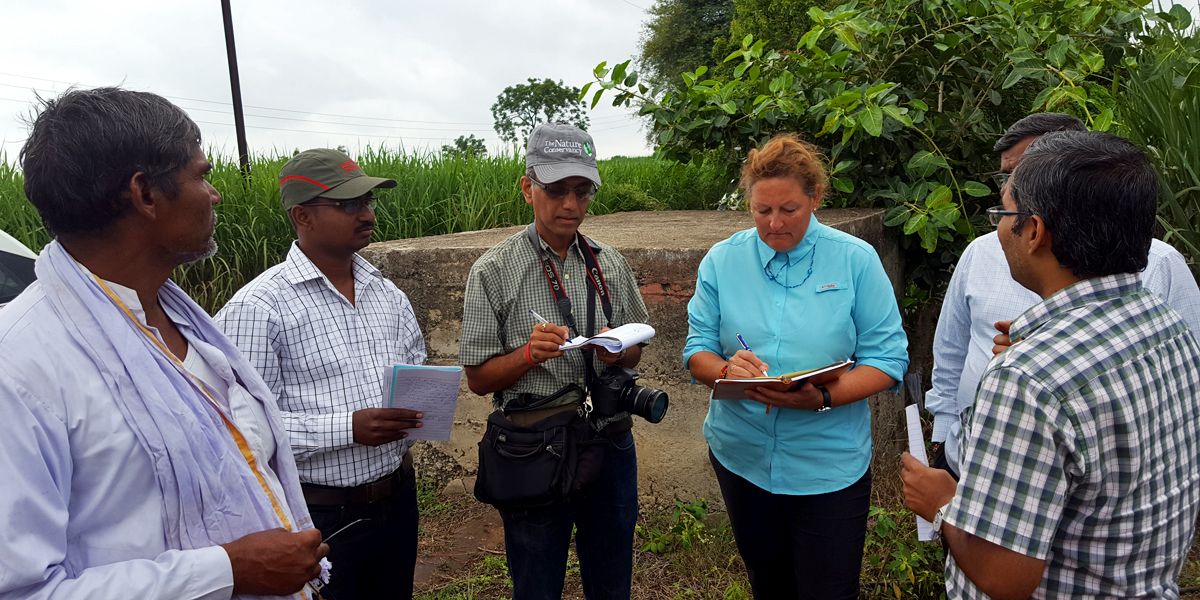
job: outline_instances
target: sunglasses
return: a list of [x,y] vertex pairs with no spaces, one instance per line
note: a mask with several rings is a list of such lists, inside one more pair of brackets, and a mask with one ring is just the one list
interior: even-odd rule
[[375,210],[379,199],[369,194],[361,197],[347,200],[335,201],[313,201],[305,203],[301,206],[326,206],[335,207],[349,215],[355,215],[366,209]]
[[595,184],[590,182],[584,185],[573,187],[561,182],[557,182],[549,184],[544,183],[531,176],[529,176],[530,181],[539,187],[551,198],[555,200],[564,200],[569,193],[573,192],[579,202],[585,202],[590,201],[596,193],[598,188]]

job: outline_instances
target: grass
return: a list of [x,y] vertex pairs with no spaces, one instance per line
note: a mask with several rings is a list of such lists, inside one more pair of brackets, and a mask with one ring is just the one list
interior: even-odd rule
[[[633,600],[692,599],[749,600],[751,596],[745,569],[738,554],[726,513],[708,511],[704,500],[676,501],[675,507],[643,508],[635,536],[632,594]],[[863,565],[861,597],[871,599],[904,597],[935,598],[942,596],[942,553],[939,543],[917,544],[913,516],[902,508],[873,506],[868,522],[868,535]],[[503,555],[482,547],[467,564],[442,581],[417,590],[415,597],[420,600],[479,600],[511,597],[512,587]],[[444,538],[447,528],[469,527],[492,508],[477,504],[468,497],[459,497],[450,509],[424,519],[422,534]],[[563,598],[583,598],[578,561],[573,549],[569,552]]]
[[1140,59],[1138,69],[1125,81],[1118,99],[1123,134],[1148,149],[1160,175],[1159,222],[1165,232],[1164,241],[1173,244],[1188,258],[1194,273],[1200,273],[1200,120],[1195,117],[1200,114],[1200,37],[1177,32],[1168,36],[1166,29],[1157,47]]
[[[368,174],[396,179],[398,187],[380,192],[381,203],[377,213],[377,241],[491,228],[530,222],[533,212],[522,199],[517,182],[524,171],[524,159],[514,156],[463,159],[369,148],[356,158]],[[236,163],[216,155],[211,181],[224,197],[217,208],[218,220],[216,235],[220,250],[212,259],[180,268],[174,279],[206,309],[215,312],[235,291],[263,270],[283,259],[294,235],[280,207],[276,176],[288,157],[257,157],[252,161],[250,181],[243,180]],[[592,215],[633,210],[714,208],[726,188],[714,165],[706,162],[686,165],[650,158],[616,157],[598,164],[604,184],[589,210]],[[13,165],[0,161],[0,227],[33,249],[39,249],[50,239],[35,210],[24,198],[22,174]]]

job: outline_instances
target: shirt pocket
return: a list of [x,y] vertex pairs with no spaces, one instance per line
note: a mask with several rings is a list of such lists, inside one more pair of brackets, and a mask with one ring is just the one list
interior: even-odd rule
[[840,346],[849,340],[850,348],[854,348],[852,341],[857,336],[852,313],[854,301],[854,291],[846,284],[839,282],[827,282],[816,285],[811,307],[807,312],[806,330],[821,337],[828,345],[835,340],[842,340],[842,344],[830,344]]

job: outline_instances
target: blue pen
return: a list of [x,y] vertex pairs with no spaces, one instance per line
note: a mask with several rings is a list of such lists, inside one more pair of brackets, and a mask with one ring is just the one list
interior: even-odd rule
[[[752,352],[751,348],[748,345],[740,333],[740,331],[734,334],[736,338],[739,342],[742,347],[748,352]],[[767,371],[764,369],[762,372],[764,376],[767,376]]]

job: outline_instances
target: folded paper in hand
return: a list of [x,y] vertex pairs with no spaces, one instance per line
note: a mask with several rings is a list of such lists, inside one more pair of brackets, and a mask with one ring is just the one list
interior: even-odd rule
[[616,353],[638,344],[642,343],[654,337],[655,331],[650,325],[641,323],[628,323],[591,337],[577,336],[563,344],[559,349],[566,350],[580,348],[587,345],[602,347],[609,352]]
[[853,364],[853,360],[848,359],[818,368],[793,372],[774,377],[761,377],[742,379],[718,379],[714,384],[712,399],[717,400],[747,400],[746,391],[752,388],[764,387],[780,391],[793,391],[799,389],[805,381],[810,381],[815,384],[824,384],[836,380]]
[[419,411],[424,414],[421,428],[408,430],[408,440],[449,440],[463,371],[461,366],[445,366],[396,364],[384,370],[384,388],[385,394],[383,406],[389,408],[404,408]]

